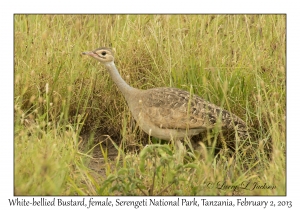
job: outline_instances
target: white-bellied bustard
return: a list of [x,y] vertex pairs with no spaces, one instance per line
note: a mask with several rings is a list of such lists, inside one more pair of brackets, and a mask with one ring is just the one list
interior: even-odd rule
[[142,130],[151,136],[166,140],[175,139],[181,139],[187,136],[192,136],[213,128],[218,124],[222,130],[229,130],[236,131],[241,140],[246,138],[248,134],[245,122],[237,116],[199,97],[181,89],[166,87],[143,90],[137,89],[130,86],[122,79],[115,65],[113,51],[109,48],[102,47],[92,51],[83,52],[82,54],[91,56],[105,65],[110,75],[117,86],[124,96],[128,104],[130,110],[134,118]]

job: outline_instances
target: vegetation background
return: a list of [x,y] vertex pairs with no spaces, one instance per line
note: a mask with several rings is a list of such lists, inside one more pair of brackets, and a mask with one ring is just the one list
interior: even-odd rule
[[[15,195],[286,195],[286,70],[286,15],[14,15],[15,48],[14,53],[14,150],[15,162],[14,189]],[[156,139],[151,139],[139,130],[132,119],[123,97],[111,80],[105,69],[94,60],[81,55],[81,51],[92,50],[101,46],[114,47],[116,54],[116,65],[124,79],[132,86],[144,89],[155,87],[176,87],[190,91],[240,116],[253,131],[259,145],[260,166],[246,170],[242,170],[241,164],[228,157],[220,155],[214,156],[209,144],[201,144],[202,150],[200,154],[192,149],[186,152],[184,161],[179,162],[174,155],[174,148],[172,144],[155,143]]]

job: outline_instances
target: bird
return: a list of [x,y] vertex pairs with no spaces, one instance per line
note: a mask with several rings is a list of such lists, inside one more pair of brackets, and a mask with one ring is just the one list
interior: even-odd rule
[[125,98],[125,99],[133,117],[141,129],[149,135],[164,140],[181,139],[187,136],[190,137],[214,128],[214,127],[218,126],[223,130],[231,130],[235,131],[240,139],[246,139],[248,136],[248,131],[246,123],[240,118],[234,114],[202,98],[187,91],[181,89],[170,87],[161,87],[148,89],[144,90],[135,88],[126,83],[120,74],[115,64],[114,52],[111,48],[101,47],[94,50],[82,52],[83,55],[87,55],[95,59],[104,65],[112,79]]

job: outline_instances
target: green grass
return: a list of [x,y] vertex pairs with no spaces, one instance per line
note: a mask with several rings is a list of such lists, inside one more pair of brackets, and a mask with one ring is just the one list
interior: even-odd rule
[[[15,195],[22,195],[237,195],[286,195],[286,189],[286,121],[286,15],[14,15],[15,31],[14,74],[15,84],[14,93],[15,115],[14,119],[15,135]],[[102,46],[113,47],[116,52],[116,65],[124,79],[132,86],[144,89],[155,87],[176,87],[190,91],[240,116],[250,128],[259,144],[258,150],[260,166],[244,171],[239,160],[234,160],[225,154],[214,155],[207,142],[201,145],[202,151],[187,150],[184,154],[184,161],[174,153],[174,144],[151,144],[151,139],[137,128],[131,116],[125,101],[104,68],[91,58],[81,56],[82,51],[91,50]],[[249,182],[277,186],[272,189],[237,190],[216,188],[218,183],[230,186],[240,186]],[[98,160],[101,153],[101,160],[97,167],[102,173],[98,172],[90,165],[93,161]],[[110,155],[112,149],[116,154],[113,159]]]

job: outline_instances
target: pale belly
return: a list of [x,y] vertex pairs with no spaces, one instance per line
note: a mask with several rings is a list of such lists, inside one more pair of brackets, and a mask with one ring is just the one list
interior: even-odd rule
[[183,139],[184,137],[188,137],[196,135],[206,130],[201,128],[197,129],[174,129],[160,128],[150,123],[149,123],[139,120],[138,123],[141,129],[149,135],[157,138],[165,140],[178,139]]

